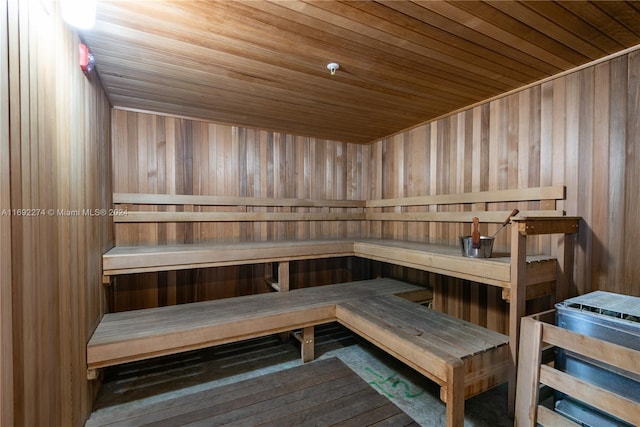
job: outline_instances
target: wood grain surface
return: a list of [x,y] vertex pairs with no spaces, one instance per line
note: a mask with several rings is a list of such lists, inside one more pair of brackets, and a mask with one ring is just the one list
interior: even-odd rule
[[[14,399],[13,344],[12,327],[13,323],[12,308],[12,262],[11,217],[3,214],[0,218],[0,280],[0,344],[0,399],[0,425],[14,425],[13,403]],[[10,173],[11,168],[10,149],[10,127],[9,66],[9,45],[8,34],[9,30],[8,15],[8,1],[0,3],[0,22],[7,31],[0,32],[0,173],[0,209],[11,209],[11,198]],[[15,93],[16,87],[11,88]]]
[[106,308],[105,294],[100,284],[102,253],[113,245],[112,221],[108,216],[67,215],[63,212],[110,208],[112,192],[111,177],[110,105],[97,77],[86,78],[78,66],[78,36],[59,18],[59,2],[27,2],[11,0],[0,5],[0,21],[3,29],[0,42],[0,209],[11,211],[1,216],[0,319],[2,335],[0,397],[2,401],[0,424],[10,426],[81,426],[91,410],[97,383],[86,381],[86,343]]

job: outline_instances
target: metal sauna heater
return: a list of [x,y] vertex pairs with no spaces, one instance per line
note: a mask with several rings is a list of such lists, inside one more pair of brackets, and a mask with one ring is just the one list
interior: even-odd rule
[[[640,351],[640,298],[607,292],[598,291],[566,300],[556,305],[557,325],[568,330],[634,349]],[[556,358],[557,368],[610,391],[621,394],[634,401],[640,402],[640,376],[559,348]],[[599,427],[628,426],[631,425],[562,394],[558,393],[555,400],[555,410],[583,426]]]

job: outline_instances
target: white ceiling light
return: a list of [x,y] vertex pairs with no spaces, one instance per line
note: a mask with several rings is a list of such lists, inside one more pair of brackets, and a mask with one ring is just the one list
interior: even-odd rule
[[96,0],[61,0],[61,13],[64,20],[71,26],[81,29],[89,29],[93,27],[95,23],[96,13]]
[[339,64],[332,62],[327,65],[327,69],[329,69],[332,76],[336,74],[336,70],[339,69]]

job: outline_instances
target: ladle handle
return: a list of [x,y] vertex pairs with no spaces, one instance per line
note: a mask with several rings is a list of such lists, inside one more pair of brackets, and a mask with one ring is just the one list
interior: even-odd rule
[[516,216],[519,212],[519,210],[517,209],[513,209],[513,210],[502,224],[503,227],[507,225],[510,221],[511,217]]
[[516,216],[519,212],[519,210],[518,209],[514,209],[509,215],[507,218],[501,225],[498,229],[493,235],[492,237],[495,238],[500,231],[508,224],[509,224],[511,217]]

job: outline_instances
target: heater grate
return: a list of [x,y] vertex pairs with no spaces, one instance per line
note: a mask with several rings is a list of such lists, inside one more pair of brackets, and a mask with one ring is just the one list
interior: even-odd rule
[[637,323],[640,323],[640,298],[601,291],[596,291],[585,295],[565,300],[561,305],[565,307],[598,314]]

